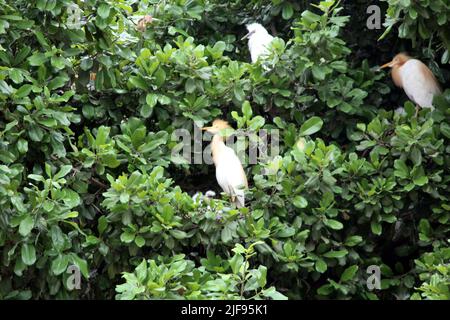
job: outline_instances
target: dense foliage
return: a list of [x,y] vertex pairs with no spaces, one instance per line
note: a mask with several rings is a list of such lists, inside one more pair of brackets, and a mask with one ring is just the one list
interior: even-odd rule
[[[57,0],[0,1],[0,299],[72,298],[123,299],[323,299],[450,299],[450,123],[450,88],[434,99],[435,110],[423,109],[415,117],[415,107],[377,66],[390,60],[398,51],[407,50],[432,68],[445,90],[449,86],[449,3],[442,0],[431,1],[387,0],[380,3],[387,16],[382,30],[366,29],[366,9],[372,1],[324,1],[311,5],[309,1],[265,0],[160,0],[80,1]],[[172,155],[179,141],[173,138],[174,130],[199,128],[217,118],[227,119],[235,128],[247,130],[280,129],[279,154],[267,162],[245,165],[250,187],[246,208],[235,209],[216,183],[213,164],[193,164]],[[270,58],[251,65],[246,42],[238,40],[245,34],[245,24],[255,20],[265,25],[277,38],[272,42]],[[366,269],[372,265],[381,267],[381,290],[368,290]],[[70,265],[75,265],[82,274],[80,290],[68,287]],[[192,198],[193,193],[216,190],[216,198]],[[139,20],[147,14],[159,20]],[[405,113],[393,112],[403,105]]]

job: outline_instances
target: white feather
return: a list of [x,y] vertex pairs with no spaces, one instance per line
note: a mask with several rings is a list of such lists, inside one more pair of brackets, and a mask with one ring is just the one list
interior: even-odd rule
[[248,42],[249,49],[251,56],[252,63],[255,63],[260,57],[265,58],[269,53],[268,48],[270,44],[274,37],[268,33],[268,32],[261,24],[257,23],[253,23],[246,26],[250,34]]
[[416,59],[409,59],[399,70],[400,75],[402,82],[403,88],[408,97],[417,104],[421,107],[433,108],[432,103],[434,95],[439,94],[440,90],[438,86],[433,82],[429,80],[423,72],[423,68],[425,67],[422,62]]
[[245,198],[243,189],[247,183],[244,172],[243,173],[242,165],[234,150],[228,147],[223,144],[220,151],[220,157],[216,164],[216,178],[220,186],[224,192],[231,196],[236,196],[236,205],[239,207],[243,207],[245,204]]

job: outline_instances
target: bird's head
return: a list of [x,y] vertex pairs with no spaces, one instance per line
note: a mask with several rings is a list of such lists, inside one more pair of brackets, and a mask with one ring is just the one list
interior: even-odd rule
[[222,130],[227,129],[231,129],[231,126],[227,123],[229,122],[219,119],[217,119],[213,121],[212,126],[208,127],[204,127],[200,130],[206,131],[213,134],[217,134],[218,133]]
[[381,66],[380,69],[388,67],[392,68],[395,67],[400,67],[410,59],[412,58],[405,53],[398,53],[393,59],[393,60]]
[[245,26],[247,27],[248,32],[241,40],[252,37],[254,35],[264,35],[268,34],[268,32],[261,24],[257,23],[252,23]]

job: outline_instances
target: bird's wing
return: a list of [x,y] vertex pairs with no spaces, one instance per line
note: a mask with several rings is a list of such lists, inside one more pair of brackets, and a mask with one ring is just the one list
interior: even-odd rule
[[402,83],[406,94],[413,101],[421,107],[432,107],[432,103],[434,95],[440,93],[439,84],[434,76],[427,66],[420,61],[415,59],[411,59],[404,64],[401,68]]
[[238,157],[235,152],[232,148],[226,147],[227,149],[227,155],[230,162],[235,170],[233,170],[233,174],[230,177],[230,181],[235,188],[239,187],[243,188],[248,186],[247,181],[247,179],[241,163]]
[[247,187],[247,179],[241,163],[234,150],[226,146],[220,160],[217,165],[216,170],[216,177],[219,184],[225,192],[231,195],[236,195],[240,189]]
[[272,40],[273,40],[273,36],[269,35],[264,35],[260,36],[258,35],[249,40],[249,48],[251,55],[252,63],[255,63],[261,55],[263,57],[268,54],[269,50],[269,46]]

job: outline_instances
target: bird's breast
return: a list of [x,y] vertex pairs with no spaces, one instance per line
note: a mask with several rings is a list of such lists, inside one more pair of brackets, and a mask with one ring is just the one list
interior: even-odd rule
[[252,61],[253,63],[257,61],[259,57],[260,56],[268,54],[268,47],[273,39],[272,35],[266,34],[267,35],[262,35],[254,34],[249,40],[248,44],[251,55]]
[[219,184],[225,192],[229,193],[237,188],[241,186],[246,186],[247,182],[245,174],[243,170],[242,164],[237,156],[231,148],[225,147],[220,154],[220,156],[216,157],[217,161],[215,162],[216,170],[216,178]]

